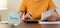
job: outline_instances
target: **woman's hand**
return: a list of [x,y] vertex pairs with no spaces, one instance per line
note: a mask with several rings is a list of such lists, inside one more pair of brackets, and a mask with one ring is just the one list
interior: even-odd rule
[[55,11],[51,16],[47,17],[47,20],[50,21],[54,21],[58,20],[59,17]]
[[32,20],[32,14],[31,13],[27,13],[24,17],[24,15],[20,18],[20,22],[23,22],[25,20]]
[[32,14],[31,13],[27,13],[25,16],[25,19],[27,20],[31,19],[29,20],[32,20]]

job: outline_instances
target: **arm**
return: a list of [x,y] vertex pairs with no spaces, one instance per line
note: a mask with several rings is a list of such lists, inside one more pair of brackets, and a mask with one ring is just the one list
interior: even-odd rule
[[50,0],[48,6],[48,10],[52,8],[53,10],[54,8],[54,13],[50,16],[46,18],[50,21],[54,21],[58,20],[59,16],[56,10],[56,7],[53,1],[51,0]]

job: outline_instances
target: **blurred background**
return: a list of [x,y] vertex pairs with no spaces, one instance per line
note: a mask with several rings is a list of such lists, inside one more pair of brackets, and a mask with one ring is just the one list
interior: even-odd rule
[[[22,2],[22,0],[7,0],[7,9],[5,10],[0,10],[1,20],[3,21],[7,21],[8,19],[8,13],[11,12],[18,12],[18,9]],[[57,11],[60,16],[60,0],[53,0],[53,1],[57,7]]]
[[8,13],[11,12],[17,12],[20,5],[22,1],[23,0],[7,0],[7,9],[5,10],[0,10],[1,20],[3,21],[7,21],[8,19]]

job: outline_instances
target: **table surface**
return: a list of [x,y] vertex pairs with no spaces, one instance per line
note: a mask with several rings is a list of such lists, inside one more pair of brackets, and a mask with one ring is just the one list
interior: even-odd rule
[[3,24],[1,25],[0,23],[0,28],[1,28],[2,25],[2,28],[60,28],[60,24],[31,24],[21,23],[17,26],[11,27],[11,25],[7,24]]
[[0,26],[5,26],[7,28],[60,28],[60,24],[27,24],[23,22],[22,22],[17,26],[11,27],[11,25],[7,24],[5,24],[1,25],[0,23]]
[[[18,28],[60,28],[60,24],[32,24],[20,23],[17,27]],[[16,28],[16,27],[15,27],[15,28]]]

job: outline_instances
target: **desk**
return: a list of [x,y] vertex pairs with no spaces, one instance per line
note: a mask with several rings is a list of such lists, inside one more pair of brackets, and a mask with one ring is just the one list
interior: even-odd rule
[[[28,24],[21,22],[18,26],[14,26],[14,28],[60,28],[60,24]],[[3,24],[1,25],[0,23],[0,28],[7,28],[11,28],[9,24]],[[2,26],[3,26],[4,27],[2,27]]]
[[32,24],[20,23],[20,26],[19,24],[17,28],[60,28],[60,25],[58,24]]

